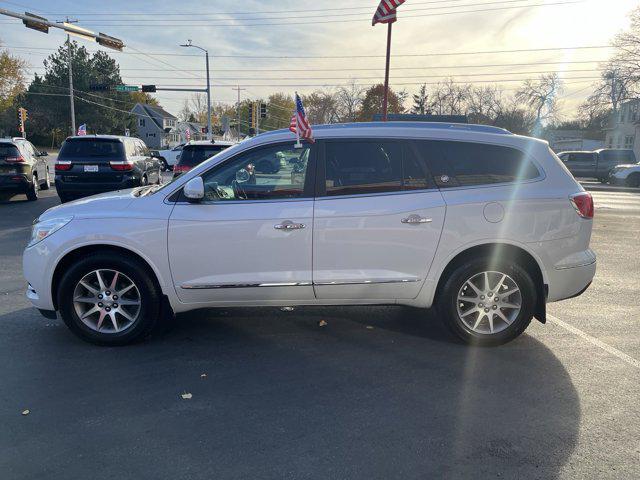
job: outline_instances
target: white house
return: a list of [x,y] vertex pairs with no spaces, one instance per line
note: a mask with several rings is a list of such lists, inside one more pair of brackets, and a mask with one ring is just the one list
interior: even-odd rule
[[605,148],[629,149],[633,149],[637,158],[640,158],[640,141],[638,136],[640,125],[640,99],[628,101],[622,104],[617,112],[610,121],[609,125],[606,129]]

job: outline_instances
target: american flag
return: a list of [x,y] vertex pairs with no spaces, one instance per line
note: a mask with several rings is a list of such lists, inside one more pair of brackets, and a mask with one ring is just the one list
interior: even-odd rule
[[83,124],[79,126],[77,133],[78,136],[83,136],[87,135],[87,128],[86,124]]
[[300,138],[305,139],[314,144],[313,132],[306,115],[300,96],[296,92],[295,98],[296,106],[296,110],[291,119],[289,130],[294,133],[298,133]]
[[186,141],[189,142],[191,138],[191,135],[190,130],[188,127],[185,132]]
[[372,25],[379,23],[394,23],[397,19],[396,15],[396,11],[397,7],[404,3],[406,0],[381,0],[381,1],[375,13],[373,18]]

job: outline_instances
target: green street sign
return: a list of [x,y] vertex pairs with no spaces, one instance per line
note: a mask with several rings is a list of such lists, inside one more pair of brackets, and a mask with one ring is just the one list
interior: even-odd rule
[[116,91],[123,92],[135,92],[139,91],[140,88],[138,86],[122,85],[118,85],[115,87]]

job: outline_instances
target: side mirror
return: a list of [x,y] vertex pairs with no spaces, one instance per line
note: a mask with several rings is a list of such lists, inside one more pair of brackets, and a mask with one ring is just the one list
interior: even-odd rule
[[183,193],[187,200],[191,203],[197,203],[204,198],[204,184],[202,178],[199,176],[197,176],[188,181],[183,188]]

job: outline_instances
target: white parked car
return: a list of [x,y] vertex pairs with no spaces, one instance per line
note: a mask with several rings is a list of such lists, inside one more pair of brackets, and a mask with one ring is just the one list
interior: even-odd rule
[[609,182],[613,185],[622,185],[630,187],[640,187],[640,163],[631,164],[619,165],[610,171]]
[[153,155],[161,161],[164,170],[172,170],[177,163],[185,143],[182,143],[168,149],[156,150],[152,151]]
[[[31,240],[24,253],[24,274],[29,283],[27,297],[48,318],[59,312],[69,328],[85,340],[100,344],[125,344],[146,337],[167,315],[205,307],[382,304],[400,304],[424,308],[437,307],[440,316],[452,331],[467,343],[500,344],[519,336],[534,317],[545,322],[545,304],[576,296],[588,288],[596,271],[596,257],[589,245],[592,228],[593,201],[544,142],[488,126],[392,122],[315,126],[316,142],[297,150],[289,130],[266,133],[228,148],[167,185],[141,188],[100,195],[47,210],[35,223]],[[276,173],[259,173],[254,165],[275,157],[288,159]]]

